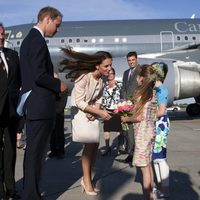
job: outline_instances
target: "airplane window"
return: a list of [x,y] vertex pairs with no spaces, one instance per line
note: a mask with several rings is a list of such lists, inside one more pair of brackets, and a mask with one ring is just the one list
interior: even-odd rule
[[96,43],[96,39],[94,37],[91,41],[92,43]]
[[180,36],[177,36],[177,40],[180,40]]
[[118,43],[119,42],[119,38],[115,38],[115,42]]
[[80,41],[80,39],[76,39],[76,42],[79,43]]
[[63,39],[61,39],[61,43],[64,43],[66,41]]
[[16,38],[21,38],[22,36],[22,32],[21,31],[16,34]]
[[194,36],[191,38],[194,40],[196,40],[196,37]]
[[86,43],[89,41],[86,39],[83,41]]
[[17,45],[20,45],[20,41],[17,41]]
[[104,42],[104,40],[105,39],[101,38],[99,40],[100,43]]
[[127,42],[127,38],[122,38],[122,42],[126,43]]
[[185,36],[185,40],[188,40],[188,36]]
[[72,39],[69,39],[69,43],[72,43]]

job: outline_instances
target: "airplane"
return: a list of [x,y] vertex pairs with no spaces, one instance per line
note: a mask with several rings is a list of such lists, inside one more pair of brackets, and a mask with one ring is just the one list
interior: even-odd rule
[[[130,51],[137,51],[140,64],[148,64],[157,61],[161,61],[168,64],[169,70],[165,83],[169,91],[169,107],[174,102],[172,101],[187,98],[194,97],[195,103],[189,104],[186,109],[187,113],[190,115],[196,115],[200,114],[200,19],[157,19],[135,20],[107,20],[91,21],[63,22],[58,33],[52,38],[45,38],[51,55],[55,70],[58,71],[59,63],[63,57],[61,47],[71,46],[76,51],[91,53],[102,50],[110,52],[113,56],[113,65],[116,70],[117,79],[121,81],[123,73],[128,67],[126,59],[126,54]],[[8,27],[6,27],[6,46],[14,49],[18,51],[23,40],[34,24],[25,24]],[[59,76],[63,79],[65,79],[65,73],[59,73]],[[66,80],[69,87],[73,86],[70,80]]]

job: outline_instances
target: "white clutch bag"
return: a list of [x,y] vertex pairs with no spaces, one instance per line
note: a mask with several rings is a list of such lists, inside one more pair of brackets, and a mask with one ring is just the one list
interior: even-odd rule
[[74,142],[87,143],[99,143],[100,139],[100,133],[99,120],[89,121],[87,117],[86,118],[86,113],[85,113],[77,108],[72,106],[71,110],[72,128],[72,139]]

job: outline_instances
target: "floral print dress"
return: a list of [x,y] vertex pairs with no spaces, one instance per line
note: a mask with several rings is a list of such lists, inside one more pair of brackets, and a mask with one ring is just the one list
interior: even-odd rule
[[157,104],[155,92],[154,91],[153,98],[147,102],[146,103],[144,107],[143,112],[144,120],[138,123],[134,123],[135,143],[135,147],[133,159],[133,165],[140,167],[144,167],[148,165],[151,162],[152,158],[152,151],[154,142],[155,134],[155,130],[156,112]]

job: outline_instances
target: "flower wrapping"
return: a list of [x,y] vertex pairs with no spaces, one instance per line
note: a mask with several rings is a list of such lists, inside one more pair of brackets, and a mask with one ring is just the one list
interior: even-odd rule
[[[134,106],[132,102],[133,101],[127,100],[119,100],[119,102],[118,103],[114,105],[114,112],[115,114],[119,114],[121,116],[128,117],[126,116],[131,116],[133,115],[132,111],[133,111]],[[128,123],[124,122],[120,123],[122,124],[122,130],[126,131],[129,130]]]

